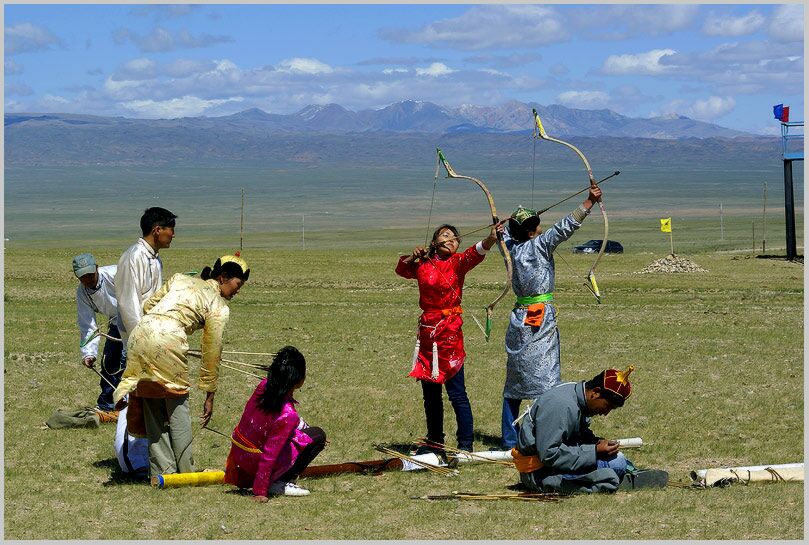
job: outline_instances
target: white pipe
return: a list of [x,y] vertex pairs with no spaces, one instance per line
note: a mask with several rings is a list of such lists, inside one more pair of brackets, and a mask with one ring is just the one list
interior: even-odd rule
[[791,463],[787,464],[771,465],[748,466],[713,468],[691,471],[690,476],[693,481],[697,481],[705,478],[709,470],[736,471],[734,472],[745,471],[757,471],[771,469],[777,471],[785,469],[803,469],[804,465],[803,463]]

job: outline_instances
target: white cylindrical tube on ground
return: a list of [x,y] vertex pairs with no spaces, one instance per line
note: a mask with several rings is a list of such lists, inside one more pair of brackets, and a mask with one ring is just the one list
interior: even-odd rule
[[[725,477],[733,477],[735,472],[741,476],[740,472],[752,472],[758,475],[758,472],[763,471],[767,474],[760,476],[765,477],[771,475],[766,469],[771,469],[783,476],[785,480],[796,480],[794,477],[799,474],[803,480],[804,463],[791,463],[789,464],[763,465],[753,466],[746,466],[719,468],[710,468],[691,471],[690,476],[693,482],[701,481],[709,487],[714,483],[707,484],[709,471],[711,474],[711,479],[716,478],[713,482]],[[768,477],[763,480],[773,480]],[[789,475],[790,479],[785,476],[785,474]]]

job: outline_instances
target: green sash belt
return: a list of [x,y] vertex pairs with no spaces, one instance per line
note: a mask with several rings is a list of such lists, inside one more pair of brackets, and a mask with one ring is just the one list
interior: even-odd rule
[[543,294],[527,296],[520,297],[518,296],[516,300],[515,306],[520,307],[526,307],[533,304],[551,301],[553,300],[553,292]]

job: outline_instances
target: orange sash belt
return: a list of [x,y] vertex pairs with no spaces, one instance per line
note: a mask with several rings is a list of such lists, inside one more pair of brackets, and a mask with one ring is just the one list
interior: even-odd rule
[[545,313],[545,303],[541,302],[540,303],[532,304],[527,306],[527,313],[524,322],[525,325],[536,326],[541,326],[544,319]]
[[461,306],[459,306],[461,305],[446,309],[443,309],[440,311],[443,316],[449,316],[453,315],[462,314],[463,310]]
[[231,442],[236,446],[245,451],[251,453],[260,454],[263,452],[254,445],[246,438],[239,432],[238,428],[235,428],[233,433],[231,437]]
[[516,447],[510,451],[516,468],[520,473],[531,473],[545,466],[539,459],[538,455],[522,455]]

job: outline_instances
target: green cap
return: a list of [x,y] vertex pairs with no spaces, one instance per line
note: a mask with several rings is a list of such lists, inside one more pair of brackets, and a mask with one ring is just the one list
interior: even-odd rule
[[537,211],[533,209],[523,207],[521,204],[517,209],[511,216],[518,224],[522,225],[523,222],[530,218],[538,215]]

